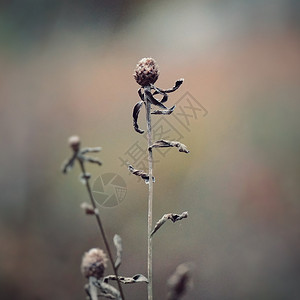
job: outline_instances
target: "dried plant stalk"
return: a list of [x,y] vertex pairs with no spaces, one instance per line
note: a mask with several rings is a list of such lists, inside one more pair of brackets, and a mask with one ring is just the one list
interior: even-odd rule
[[[99,214],[95,214],[95,215],[97,222],[99,228],[105,245],[113,270],[114,274],[118,279],[118,273],[113,258],[108,241],[107,240],[103,225],[102,224]],[[95,212],[97,209],[95,200],[89,183],[89,179],[86,179],[86,186],[92,205]],[[121,297],[122,300],[125,300],[121,284],[119,280],[117,280],[117,282],[119,290]],[[83,161],[79,160],[80,165],[83,175],[87,174],[86,173],[86,172]]]
[[[87,214],[93,214],[95,217],[101,234],[113,269],[114,274],[118,279],[117,267],[116,269],[115,265],[107,238],[101,220],[91,188],[89,181],[91,175],[86,172],[84,163],[86,162],[95,163],[99,165],[103,164],[97,159],[85,156],[86,153],[93,153],[101,151],[101,147],[91,148],[80,148],[80,138],[77,136],[73,136],[69,138],[69,145],[73,151],[73,155],[69,160],[65,162],[61,171],[65,174],[72,168],[76,160],[79,162],[80,168],[82,172],[81,177],[82,182],[85,184],[92,206],[86,205],[88,204],[83,204],[82,207]],[[119,280],[117,280],[118,286],[122,300],[125,300],[121,284]]]
[[[153,180],[149,180],[148,209],[148,267],[147,265],[148,273],[148,300],[153,300],[153,286],[152,288],[153,283],[152,276],[153,272],[152,267],[153,264],[152,259],[152,242],[151,235],[153,219],[152,215],[153,205]],[[152,144],[152,137],[151,114],[151,105],[150,101],[147,101],[147,95],[145,92],[146,112],[147,129],[148,151],[148,160],[149,178],[153,178],[153,157],[152,150],[150,147]],[[144,89],[150,91],[149,86]]]
[[[137,122],[139,113],[141,108],[144,104],[146,108],[147,138],[148,146],[148,170],[149,174],[136,170],[131,166],[129,166],[129,170],[134,174],[141,177],[149,184],[148,191],[148,214],[147,218],[148,230],[148,257],[147,261],[148,279],[148,300],[153,300],[152,273],[152,238],[151,240],[153,217],[152,218],[153,196],[153,174],[153,158],[152,147],[175,147],[179,148],[179,151],[188,153],[188,151],[184,145],[177,142],[165,141],[165,143],[157,144],[152,144],[152,135],[151,114],[158,115],[169,115],[174,111],[175,105],[168,109],[164,104],[168,99],[168,93],[173,92],[179,88],[183,82],[183,79],[179,79],[171,89],[164,90],[154,86],[154,84],[158,78],[159,74],[159,69],[154,59],[150,58],[143,58],[138,63],[134,72],[134,77],[136,81],[141,87],[138,91],[138,94],[141,100],[136,104],[133,110],[133,122],[134,128],[138,133],[142,134],[144,131],[140,129]],[[151,105],[158,106],[162,110],[156,110],[151,113]],[[163,95],[161,101],[153,96],[157,94]]]

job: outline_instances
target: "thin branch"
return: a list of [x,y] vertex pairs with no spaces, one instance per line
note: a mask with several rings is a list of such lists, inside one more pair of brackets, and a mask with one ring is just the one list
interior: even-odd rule
[[65,174],[72,168],[77,157],[77,152],[74,152],[74,153],[70,159],[64,162],[62,168],[62,172]]
[[[149,180],[148,208],[148,262],[147,266],[148,272],[148,300],[153,300],[153,287],[152,272],[153,274],[152,267],[152,242],[151,235],[153,219],[152,213],[153,205],[153,181]],[[146,105],[146,115],[147,129],[148,151],[148,164],[149,178],[153,178],[153,159],[152,148],[149,147],[152,145],[152,137],[151,114],[151,104],[153,100],[148,98],[149,94],[154,98],[151,93],[150,85],[144,88],[144,97]]]
[[[116,270],[113,258],[108,241],[107,240],[103,225],[102,224],[99,214],[95,214],[95,215],[97,222],[99,228],[104,242],[106,247],[109,258],[112,265],[113,271],[116,277],[118,278],[117,268]],[[87,191],[93,207],[95,211],[97,209],[95,199],[94,199],[90,185],[88,176],[86,176],[86,171],[84,166],[84,162],[80,159],[78,159],[79,163],[80,163],[80,167],[84,177],[86,178],[85,180]],[[119,280],[117,280],[118,286],[121,296],[122,300],[126,300],[125,299],[123,292],[122,287]]]

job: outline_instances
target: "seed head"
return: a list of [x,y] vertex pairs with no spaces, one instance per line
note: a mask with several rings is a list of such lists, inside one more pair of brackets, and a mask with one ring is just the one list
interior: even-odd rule
[[138,63],[134,71],[134,77],[137,83],[143,87],[155,83],[159,76],[159,71],[158,66],[155,60],[151,58],[142,58]]
[[102,250],[98,248],[93,248],[86,252],[83,256],[81,266],[81,271],[83,275],[87,278],[92,277],[99,279],[103,277],[104,272],[107,267],[107,257],[103,250]]
[[77,152],[79,150],[80,146],[80,139],[79,137],[74,135],[75,136],[71,136],[68,141],[69,145],[73,150],[73,151]]

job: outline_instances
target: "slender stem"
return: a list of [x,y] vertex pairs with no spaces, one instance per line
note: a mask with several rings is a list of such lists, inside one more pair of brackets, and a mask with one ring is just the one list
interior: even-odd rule
[[[147,129],[148,151],[148,161],[149,183],[148,206],[148,258],[147,262],[148,276],[148,300],[153,300],[153,292],[152,269],[152,242],[151,235],[153,219],[152,215],[153,199],[153,179],[152,181],[153,173],[153,157],[152,150],[150,147],[152,144],[152,137],[151,114],[151,104],[144,92],[144,97],[146,105],[146,113]],[[150,89],[150,87],[144,87],[144,89]]]
[[[102,236],[110,261],[112,265],[113,271],[117,279],[118,286],[122,300],[126,300],[125,299],[120,281],[118,279],[118,273],[116,268],[115,267],[114,261],[112,255],[109,244],[107,240],[103,225],[102,224],[99,214],[95,214],[96,220]],[[96,209],[96,203],[92,193],[90,185],[89,180],[88,178],[85,178],[86,182],[86,186],[93,208]],[[82,160],[78,159],[80,164],[81,169],[84,177],[86,174],[84,164]]]

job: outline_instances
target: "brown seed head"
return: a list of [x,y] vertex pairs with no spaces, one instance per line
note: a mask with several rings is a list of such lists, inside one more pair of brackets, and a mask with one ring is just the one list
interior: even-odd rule
[[134,77],[137,83],[143,87],[152,84],[154,84],[158,78],[159,74],[159,71],[158,66],[155,60],[151,58],[142,58],[138,63],[134,71]]
[[80,138],[77,136],[71,136],[68,141],[69,145],[74,151],[78,151],[80,147]]
[[104,272],[107,267],[107,257],[105,253],[101,249],[97,248],[93,248],[86,252],[83,256],[81,266],[81,271],[83,275],[87,278],[92,277],[99,279],[103,277]]

